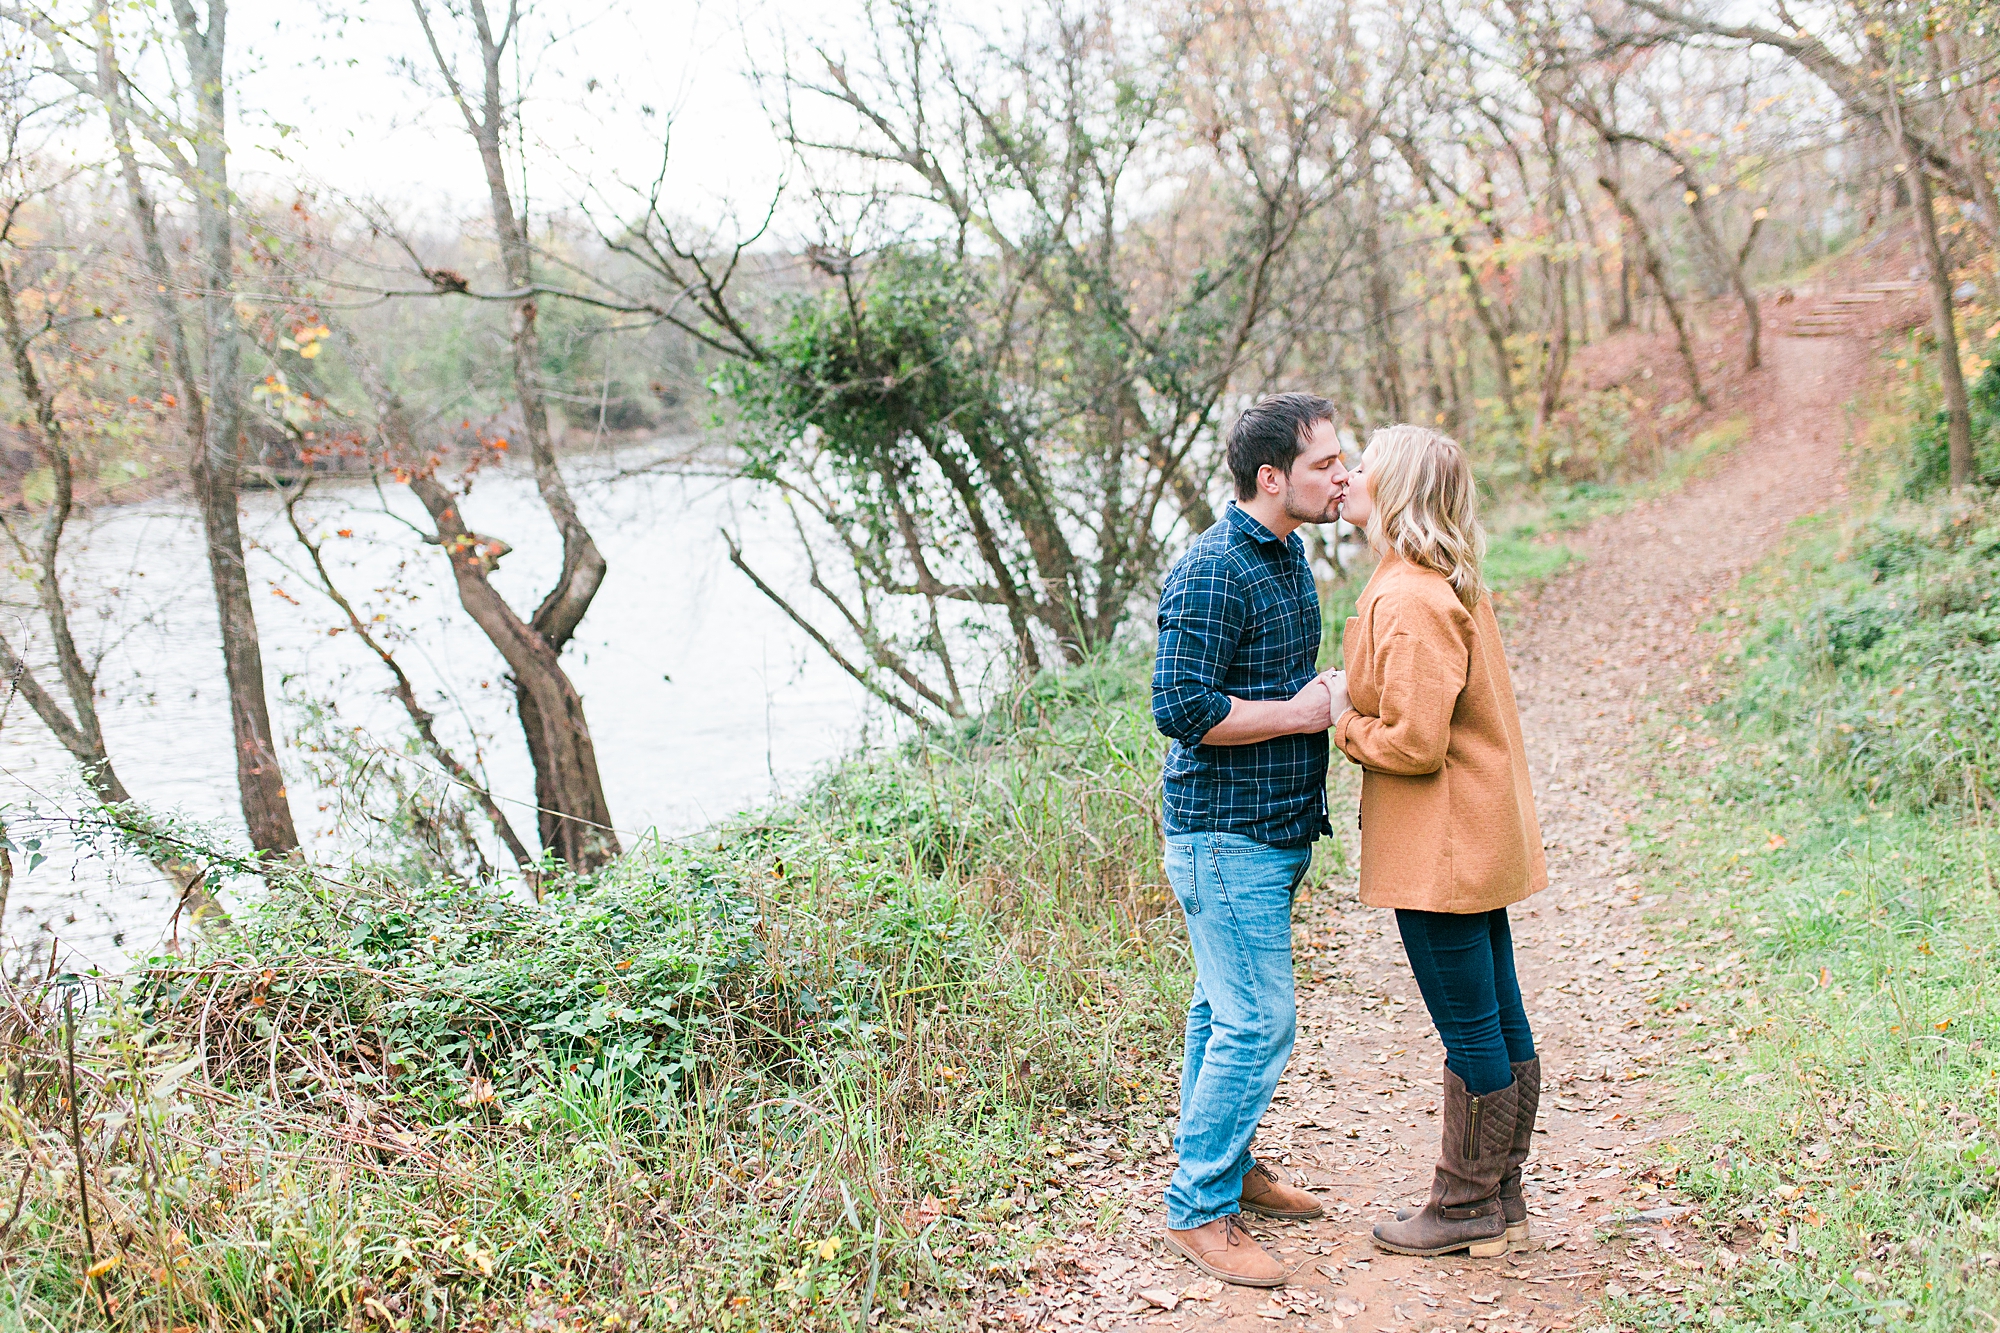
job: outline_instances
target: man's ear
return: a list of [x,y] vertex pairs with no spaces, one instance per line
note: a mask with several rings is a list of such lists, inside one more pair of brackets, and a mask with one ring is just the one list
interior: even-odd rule
[[1273,495],[1282,494],[1284,478],[1274,466],[1268,464],[1260,466],[1257,476],[1258,488],[1262,493]]

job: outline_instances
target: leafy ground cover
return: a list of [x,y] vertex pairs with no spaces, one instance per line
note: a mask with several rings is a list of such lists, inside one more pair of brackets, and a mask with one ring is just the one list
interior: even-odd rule
[[1726,637],[1707,709],[1661,733],[1663,784],[1635,833],[1664,897],[1665,970],[1656,999],[1662,1022],[1678,1026],[1695,1057],[1677,1075],[1687,1125],[1663,1161],[1712,1247],[1685,1301],[1614,1302],[1613,1312],[1631,1326],[1790,1329],[1885,1326],[1953,1330],[1990,1326],[2000,1314],[2000,1051],[2000,999],[1991,982],[2000,940],[2000,840],[1994,807],[2000,716],[2000,503],[1993,498],[1901,500],[1908,417],[1885,412],[1857,466],[1855,509],[1805,524],[1711,626]]
[[[805,800],[690,843],[652,846],[535,907],[481,888],[369,874],[281,883],[216,948],[115,983],[56,977],[11,996],[5,1126],[22,1194],[0,1293],[0,1328],[449,1328],[585,1321],[592,1327],[852,1327],[863,1309],[918,1325],[975,1286],[1010,1280],[1011,1264],[1054,1228],[1091,1222],[1040,1208],[1076,1138],[1102,1138],[1104,1152],[1155,1133],[1186,969],[1158,874],[1157,753],[1142,664],[1126,658],[1042,681],[974,728],[842,767]],[[66,1059],[65,997],[94,1002]],[[78,1164],[95,1216],[86,1236]]]

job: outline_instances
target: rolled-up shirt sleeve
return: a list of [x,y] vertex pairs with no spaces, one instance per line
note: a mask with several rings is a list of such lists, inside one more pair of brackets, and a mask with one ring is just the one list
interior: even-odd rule
[[1230,713],[1232,701],[1221,689],[1224,673],[1234,658],[1246,624],[1246,603],[1224,561],[1202,560],[1173,572],[1162,591],[1158,619],[1159,632],[1152,688],[1152,709],[1159,731],[1185,745],[1194,745]]

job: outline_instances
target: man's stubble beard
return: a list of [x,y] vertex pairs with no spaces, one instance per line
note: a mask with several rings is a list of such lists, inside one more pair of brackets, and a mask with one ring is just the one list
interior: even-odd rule
[[1296,490],[1288,480],[1284,501],[1284,509],[1287,517],[1302,523],[1324,524],[1337,521],[1343,496],[1336,494],[1322,513],[1315,513],[1301,509],[1296,500]]

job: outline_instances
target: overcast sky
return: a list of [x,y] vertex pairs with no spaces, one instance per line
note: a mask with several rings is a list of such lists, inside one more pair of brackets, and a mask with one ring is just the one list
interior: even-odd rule
[[[724,201],[759,214],[786,166],[749,71],[779,66],[780,44],[838,35],[824,5],[794,0],[642,0],[630,4],[600,1],[595,4],[544,4],[521,45],[518,71],[528,91],[528,186],[537,212],[572,197],[583,179],[647,181],[658,166],[662,138],[671,124],[670,194],[689,214],[704,215]],[[286,0],[239,0],[231,9],[232,63],[241,74],[234,145],[238,183],[251,192],[304,182],[451,214],[483,209],[484,184],[472,146],[454,107],[441,96],[421,31],[406,0],[363,0],[334,8]],[[430,87],[418,87],[396,67],[399,57],[416,61]]]

